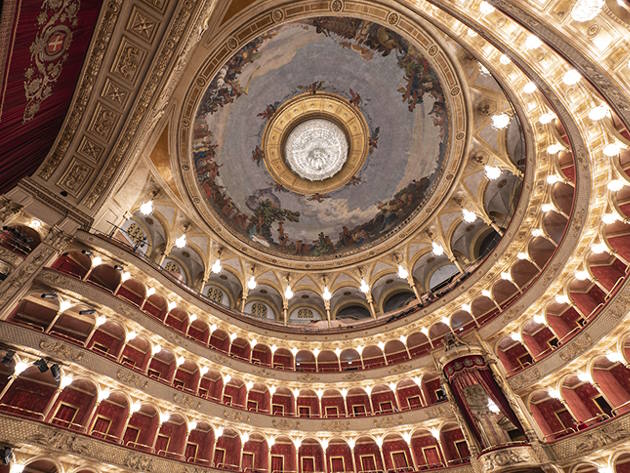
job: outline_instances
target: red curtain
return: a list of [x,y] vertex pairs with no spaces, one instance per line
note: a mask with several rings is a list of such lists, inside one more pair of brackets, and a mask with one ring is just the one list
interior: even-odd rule
[[[62,3],[65,7],[53,8],[41,0],[18,0],[14,2],[4,2],[2,10],[3,19],[9,17],[8,27],[0,36],[8,39],[4,45],[6,52],[0,51],[0,71],[4,71],[0,79],[0,188],[0,194],[11,189],[19,179],[33,173],[48,153],[57,135],[69,107],[100,11],[102,0],[74,0]],[[49,73],[41,76],[40,70],[56,70],[60,68],[59,74],[56,78]],[[45,86],[37,93],[37,85],[45,82]],[[27,88],[31,91],[27,99]],[[38,23],[38,18],[42,18],[43,22]],[[62,8],[64,14],[58,14]],[[40,49],[35,45],[42,44]]]
[[505,417],[524,434],[524,430],[501,389],[494,378],[490,369],[485,359],[481,356],[477,355],[473,355],[457,359],[449,363],[444,367],[444,371],[454,396],[455,400],[478,443],[479,447],[483,448],[483,444],[479,430],[464,396],[463,395],[465,388],[476,384],[480,385],[488,396],[497,406]]

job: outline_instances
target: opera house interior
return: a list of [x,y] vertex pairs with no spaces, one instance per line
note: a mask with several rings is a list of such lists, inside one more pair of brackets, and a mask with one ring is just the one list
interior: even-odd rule
[[0,4],[0,473],[534,473],[630,473],[630,248],[630,0],[6,0]]

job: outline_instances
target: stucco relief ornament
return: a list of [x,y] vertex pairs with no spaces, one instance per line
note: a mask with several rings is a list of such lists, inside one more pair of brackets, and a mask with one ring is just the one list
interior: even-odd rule
[[31,120],[38,111],[42,102],[52,94],[52,88],[60,77],[63,65],[68,56],[68,52],[72,39],[72,30],[78,26],[77,15],[80,4],[79,0],[51,0],[42,2],[42,9],[37,18],[38,31],[34,41],[30,46],[31,60],[24,73],[25,79],[24,86],[27,103],[23,115],[23,123]]

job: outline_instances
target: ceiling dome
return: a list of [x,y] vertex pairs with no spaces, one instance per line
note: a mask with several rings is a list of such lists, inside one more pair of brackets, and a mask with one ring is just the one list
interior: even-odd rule
[[213,217],[242,243],[269,254],[296,259],[329,259],[366,250],[391,237],[395,230],[410,223],[434,195],[441,195],[453,183],[453,173],[443,180],[450,159],[456,164],[462,158],[454,153],[450,101],[444,94],[441,75],[424,53],[390,28],[356,18],[319,17],[279,26],[249,42],[231,57],[210,82],[196,111],[192,141],[193,162],[198,188]]

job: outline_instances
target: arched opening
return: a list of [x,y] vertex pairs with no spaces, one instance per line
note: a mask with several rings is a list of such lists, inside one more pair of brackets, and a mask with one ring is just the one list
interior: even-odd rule
[[93,382],[85,379],[77,379],[63,389],[54,403],[47,417],[46,421],[61,427],[73,430],[82,431],[86,428],[89,421],[89,417],[96,402],[98,389]]
[[327,418],[333,418],[346,417],[346,411],[345,402],[340,392],[335,389],[329,389],[324,391],[321,399],[322,417]]
[[125,344],[125,332],[122,326],[117,322],[111,320],[107,320],[94,331],[94,333],[87,344],[87,348],[95,351],[110,358],[117,360]]
[[89,430],[89,434],[95,437],[105,440],[117,443],[120,439],[128,417],[130,405],[127,397],[121,392],[116,391],[110,393],[107,397],[100,402],[93,416]]
[[57,388],[58,383],[52,376],[50,369],[42,373],[36,366],[30,366],[16,378],[5,393],[0,400],[0,410],[6,412],[20,416],[42,420]]
[[395,394],[389,386],[383,385],[377,385],[372,388],[371,395],[371,400],[374,412],[375,415],[386,414],[390,414],[398,412],[398,403]]
[[317,440],[308,438],[303,440],[298,450],[299,466],[298,473],[321,472],[325,471],[324,453],[320,444]]
[[369,395],[361,388],[356,387],[349,390],[346,396],[346,403],[348,415],[354,417],[361,417],[373,415],[373,411]]
[[309,389],[305,389],[300,391],[297,397],[297,411],[298,417],[307,418],[320,418],[320,405],[319,400],[315,392]]
[[265,385],[260,383],[256,383],[249,390],[247,394],[247,410],[257,412],[270,413],[270,394],[268,389]]
[[413,468],[413,463],[409,446],[400,435],[394,434],[390,434],[385,437],[382,448],[385,461],[385,466],[387,470],[405,471]]
[[273,415],[288,416],[295,416],[294,405],[294,400],[293,396],[291,392],[288,388],[282,387],[278,387],[272,397],[272,407],[271,405]]
[[187,436],[187,423],[183,416],[176,414],[171,414],[167,420],[161,423],[155,444],[155,451],[158,455],[179,460],[184,459],[184,452]]
[[188,434],[184,455],[185,461],[209,467],[211,462],[211,453],[214,442],[214,432],[210,424],[203,422],[198,422],[194,429]]
[[159,427],[160,421],[157,409],[151,405],[143,404],[131,415],[123,437],[123,445],[149,453],[153,453],[153,447]]

